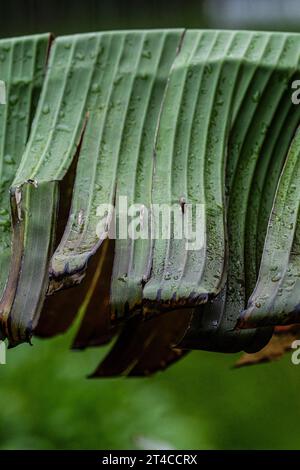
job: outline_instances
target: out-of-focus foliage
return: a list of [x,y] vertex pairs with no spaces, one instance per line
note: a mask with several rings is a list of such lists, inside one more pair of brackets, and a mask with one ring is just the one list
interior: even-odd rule
[[[160,441],[176,448],[225,449],[299,449],[299,430],[300,412],[298,405],[300,381],[300,368],[291,364],[289,354],[281,362],[236,370],[231,368],[237,356],[201,352],[194,352],[167,371],[147,379],[125,379],[87,380],[82,377],[88,370],[95,367],[99,359],[99,350],[92,349],[79,354],[69,351],[65,336],[47,341],[34,340],[34,352],[25,344],[7,353],[7,365],[0,367],[1,386],[0,391],[1,408],[0,417],[0,449],[14,448],[51,449],[133,449],[141,436],[149,442]],[[67,339],[71,342],[71,333]]]

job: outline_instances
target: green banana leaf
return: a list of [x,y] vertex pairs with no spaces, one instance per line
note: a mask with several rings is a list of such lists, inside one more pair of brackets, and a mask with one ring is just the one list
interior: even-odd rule
[[51,39],[49,34],[0,40],[0,67],[1,79],[5,86],[5,101],[0,107],[0,160],[1,164],[0,189],[0,261],[1,265],[0,276],[0,289],[1,295],[9,296],[4,291],[9,274],[13,278],[15,266],[11,266],[11,256],[15,257],[17,253],[14,248],[11,253],[11,238],[10,203],[9,190],[23,154],[43,83],[47,54]]
[[254,291],[249,300],[247,308],[241,318],[241,323],[262,325],[266,324],[281,324],[299,321],[300,306],[299,297],[299,280],[300,276],[299,255],[299,215],[300,199],[298,194],[300,177],[300,134],[298,129],[292,142],[279,183],[273,206],[269,225],[257,284]]
[[[244,31],[186,30],[181,29],[104,32],[60,37],[52,40],[46,35],[0,41],[0,77],[7,89],[7,104],[0,105],[1,187],[0,230],[1,292],[0,311],[1,335],[13,346],[31,340],[33,333],[46,338],[67,331],[80,310],[82,319],[72,347],[78,349],[106,344],[118,335],[110,352],[92,376],[147,375],[171,365],[191,348],[225,352],[257,352],[271,339],[274,326],[299,322],[299,177],[299,132],[300,108],[291,102],[291,85],[299,72],[300,35]],[[134,204],[140,233],[139,237],[117,236],[115,240],[106,240],[121,224],[122,200],[125,196],[128,207]],[[189,214],[197,244],[175,237],[175,219],[184,226]],[[154,237],[151,229],[160,225],[161,213],[151,208],[170,206],[173,212],[167,213],[168,237]],[[119,215],[98,211],[105,206],[115,208]]]

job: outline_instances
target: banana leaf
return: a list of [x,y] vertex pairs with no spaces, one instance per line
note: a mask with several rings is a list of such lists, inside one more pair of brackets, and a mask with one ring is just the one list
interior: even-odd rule
[[[260,240],[264,239],[267,230],[268,218],[264,217],[258,225],[260,203],[266,204],[273,200],[280,172],[286,157],[287,150],[300,118],[299,109],[292,104],[290,97],[290,83],[298,67],[299,43],[293,37],[283,34],[266,34],[252,35],[245,57],[251,54],[246,66],[240,68],[240,80],[247,79],[248,89],[244,88],[245,93],[243,99],[238,95],[241,104],[230,132],[226,173],[228,243],[229,247],[227,278],[226,286],[217,300],[207,303],[196,315],[185,338],[180,342],[181,346],[227,352],[235,352],[242,349],[249,352],[253,352],[262,348],[270,338],[273,329],[244,331],[236,328],[239,312],[245,308],[248,297],[255,286],[262,248],[259,244],[258,235]],[[274,177],[269,179],[270,171]],[[253,49],[257,52],[253,58]]]
[[[89,83],[90,75],[81,79],[84,69],[79,58],[79,53],[89,53],[86,60],[90,66],[92,49],[89,39],[81,40],[75,37],[72,42],[64,38],[51,44],[51,52],[41,95],[35,114],[35,118],[22,159],[12,182],[10,190],[13,238],[12,244],[13,256],[6,287],[0,303],[0,311],[2,327],[12,346],[24,341],[29,341],[37,323],[49,282],[48,270],[50,258],[52,254],[55,234],[59,193],[59,181],[63,179],[72,161],[71,156],[76,153],[76,145],[79,141],[83,126],[82,109],[85,103],[86,96],[75,96],[79,85],[84,91]],[[74,125],[73,134],[68,135],[71,130],[64,122],[64,112],[71,107],[74,112],[70,118],[69,126]],[[62,90],[69,86],[69,95],[72,101],[76,98],[77,107],[63,101]],[[74,67],[76,73],[71,77],[64,73],[75,56],[77,57]],[[24,57],[19,61],[24,63]],[[90,71],[91,67],[85,66]]]
[[292,143],[280,179],[272,210],[257,284],[254,291],[249,300],[247,308],[241,315],[240,323],[242,327],[255,324],[261,326],[268,324],[278,325],[291,324],[299,321],[299,280],[300,276],[299,255],[299,214],[300,200],[299,193],[300,171],[300,134],[298,129]]
[[[43,82],[48,50],[52,37],[48,34],[0,40],[0,72],[2,85],[3,99],[0,108],[0,160],[1,164],[0,187],[0,260],[1,267],[0,274],[0,292],[2,297],[6,285],[10,269],[11,257],[17,255],[15,250],[11,251],[11,242],[12,232],[10,214],[10,203],[9,190],[23,154],[41,90]],[[1,322],[5,321],[2,314]]]
[[[0,313],[2,338],[8,337],[10,347],[31,339],[33,334],[48,337],[66,331],[80,312],[82,319],[72,346],[77,349],[106,344],[117,336],[110,352],[91,376],[148,375],[170,365],[191,349],[231,352],[261,350],[271,338],[274,326],[300,322],[299,276],[299,131],[300,109],[291,102],[291,84],[299,71],[300,36],[295,34],[180,29],[104,32],[60,37],[52,40],[46,35],[0,41],[0,79],[5,83],[7,104],[0,106],[1,183],[0,232],[1,290]],[[127,208],[134,205],[139,237],[117,236],[115,241],[105,239],[120,228],[123,197]],[[152,229],[160,226],[162,205],[173,208],[167,215],[168,238],[153,236]],[[187,216],[191,217],[194,238],[175,237],[175,219],[185,226]],[[109,212],[113,206],[118,216]]]

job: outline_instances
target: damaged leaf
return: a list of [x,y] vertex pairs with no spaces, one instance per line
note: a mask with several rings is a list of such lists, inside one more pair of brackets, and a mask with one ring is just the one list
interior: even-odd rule
[[[0,78],[7,86],[7,105],[0,106],[0,141],[1,183],[0,230],[1,290],[0,313],[2,337],[8,337],[10,347],[31,339],[33,334],[48,337],[67,331],[80,311],[80,325],[73,343],[74,350],[103,345],[116,338],[111,350],[92,376],[144,376],[166,368],[192,349],[226,352],[250,352],[238,364],[257,362],[281,355],[298,333],[297,325],[281,330],[275,326],[299,322],[300,237],[299,232],[299,135],[300,108],[292,104],[290,90],[292,81],[299,71],[300,35],[292,34],[233,31],[167,29],[106,32],[58,37],[51,42],[48,35],[0,41]],[[183,239],[176,232],[176,223],[185,230]],[[161,228],[167,228],[167,236],[161,234]]]

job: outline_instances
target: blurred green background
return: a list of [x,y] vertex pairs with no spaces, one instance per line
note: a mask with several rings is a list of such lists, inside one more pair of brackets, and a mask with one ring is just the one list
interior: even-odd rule
[[[167,371],[147,379],[86,380],[85,376],[95,368],[106,351],[94,349],[84,352],[70,352],[68,348],[73,333],[47,341],[34,340],[34,347],[23,345],[7,353],[7,365],[0,365],[0,449],[122,449],[164,447],[183,449],[300,449],[300,411],[298,399],[300,388],[300,367],[292,366],[289,354],[281,362],[236,370],[231,369],[238,356],[194,352]],[[0,4],[0,37],[48,31],[58,34],[116,28],[162,27],[203,27],[300,31],[300,2],[296,0],[249,0],[171,1],[134,1],[50,0],[46,3],[36,0],[12,1]]]
[[300,449],[299,429],[300,417],[299,397],[300,383],[300,366],[292,366],[289,353],[281,362],[240,369],[231,369],[237,356],[198,352],[194,352],[165,372],[146,379],[85,379],[86,374],[93,371],[104,352],[95,348],[86,352],[72,352],[67,350],[71,335],[48,341],[34,340],[34,346],[23,345],[7,352],[7,365],[0,365],[1,382],[0,389],[0,449],[126,449],[150,447],[158,445],[184,449]]

